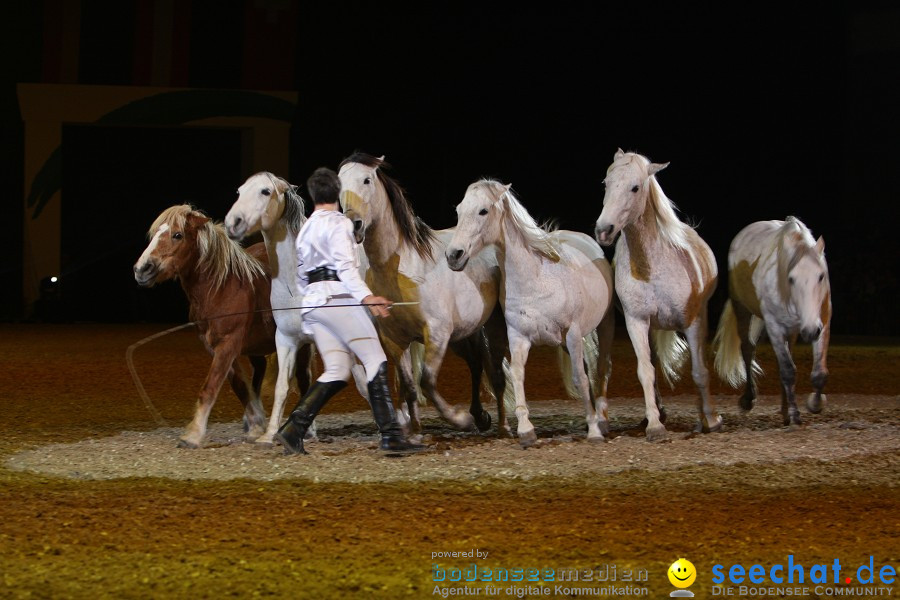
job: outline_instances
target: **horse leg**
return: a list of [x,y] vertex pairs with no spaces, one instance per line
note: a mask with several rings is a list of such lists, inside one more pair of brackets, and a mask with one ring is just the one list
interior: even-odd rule
[[717,412],[715,404],[710,393],[708,368],[706,362],[705,344],[707,337],[706,311],[703,310],[685,332],[691,353],[692,377],[700,396],[698,406],[700,419],[697,429],[703,433],[716,432],[722,429],[722,418]]
[[651,351],[649,322],[632,317],[626,313],[626,325],[637,359],[637,375],[643,389],[647,422],[645,433],[648,442],[664,441],[668,439],[668,433],[660,418],[660,411],[657,405],[656,382],[655,368],[651,359]]
[[[397,410],[398,422],[403,414],[401,425],[409,439],[422,434],[421,419],[419,409],[419,396],[414,374],[413,363],[413,351],[412,344],[403,350],[391,340],[383,339],[383,344],[385,351],[392,359],[395,365],[398,376],[398,395],[400,399],[401,410]],[[401,409],[405,403],[406,413]]]
[[608,410],[608,386],[612,368],[612,349],[615,331],[615,309],[611,306],[596,329],[597,339],[597,355],[598,383],[599,389],[593,391],[598,395],[595,400],[595,407],[599,420],[599,426],[601,433],[605,435],[609,433]]
[[278,431],[283,415],[284,404],[289,391],[291,379],[295,378],[297,346],[297,340],[286,335],[280,331],[276,331],[276,344],[278,360],[278,374],[276,382],[273,406],[267,429],[263,435],[255,440],[260,445],[274,445],[274,434]]
[[479,431],[487,431],[491,425],[491,416],[483,407],[480,396],[481,390],[481,380],[483,372],[483,352],[481,348],[482,333],[480,329],[475,334],[459,342],[450,344],[454,352],[466,362],[470,373],[471,397],[469,412],[472,416]]
[[[659,378],[655,376],[658,370],[659,363],[655,345],[651,340],[649,343],[650,361],[654,374],[653,387],[656,407],[659,414],[659,421],[664,424],[667,418],[667,414],[662,403],[662,395],[659,388]],[[639,428],[646,429],[649,420],[645,416],[639,424]]]
[[533,424],[529,421],[529,414],[524,391],[524,372],[531,344],[529,340],[517,334],[509,334],[510,350],[510,370],[516,407],[515,411],[518,422],[517,431],[519,442],[522,447],[528,447],[536,443],[537,439]]
[[296,366],[295,377],[299,396],[303,397],[310,387],[313,379],[313,368],[315,344],[311,343],[299,345],[297,350],[296,359]]
[[199,448],[206,433],[208,417],[227,375],[228,376],[239,353],[234,342],[227,338],[214,349],[211,365],[199,394],[193,419],[179,440],[177,446],[184,448]]
[[585,367],[585,361],[583,335],[573,326],[567,331],[565,343],[570,356],[571,374],[573,383],[583,399],[586,417],[586,422],[588,431],[587,438],[589,442],[597,442],[606,441],[598,423],[599,421],[598,413],[595,409],[587,374]]
[[823,330],[818,339],[814,341],[812,345],[813,355],[813,366],[811,376],[811,380],[814,390],[807,399],[807,407],[810,412],[816,414],[821,412],[827,400],[827,396],[822,391],[827,381],[829,373],[827,367],[827,353],[830,335],[830,323],[825,323]]
[[488,374],[497,405],[498,419],[498,436],[503,437],[511,437],[512,433],[506,413],[506,408],[504,400],[507,382],[503,366],[503,362],[509,349],[505,319],[499,303],[483,327],[483,332],[486,339],[486,351],[482,352],[484,368]]
[[752,410],[757,400],[757,389],[753,367],[756,345],[750,334],[750,330],[753,317],[751,312],[738,302],[732,301],[732,308],[735,316],[736,324],[741,346],[741,352],[744,364],[746,380],[744,392],[739,400],[739,405],[742,410],[747,411]]
[[456,428],[463,431],[472,431],[476,430],[473,416],[467,412],[458,411],[443,398],[439,393],[436,386],[437,376],[446,351],[449,336],[437,335],[431,329],[427,327],[425,338],[425,355],[423,369],[420,382],[423,394],[430,399],[441,416]]
[[265,430],[266,415],[260,399],[260,391],[266,368],[266,358],[262,356],[248,356],[252,369],[252,374],[249,387],[247,385],[247,378],[243,368],[238,359],[234,361],[231,373],[231,386],[235,393],[241,401],[245,409],[242,421],[244,430],[247,434],[248,439],[256,439]]
[[781,384],[782,398],[782,408],[783,426],[802,425],[795,399],[796,369],[791,352],[793,341],[773,324],[766,322],[768,332],[769,332],[771,344],[775,353],[778,365]]

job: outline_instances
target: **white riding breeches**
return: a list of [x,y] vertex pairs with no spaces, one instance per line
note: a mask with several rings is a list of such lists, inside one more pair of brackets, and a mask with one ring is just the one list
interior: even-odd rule
[[387,360],[368,308],[359,305],[358,301],[349,295],[332,296],[322,307],[310,310],[303,315],[304,322],[312,332],[318,352],[322,358],[325,368],[324,372],[318,377],[317,381],[324,382],[340,380],[349,381],[355,355],[365,368],[367,380],[371,381],[375,376],[381,364]]

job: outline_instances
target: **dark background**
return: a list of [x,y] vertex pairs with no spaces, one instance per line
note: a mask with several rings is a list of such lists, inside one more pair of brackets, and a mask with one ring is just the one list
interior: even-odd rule
[[[661,185],[716,253],[722,275],[710,311],[714,325],[726,291],[725,261],[730,240],[748,222],[795,215],[825,239],[834,296],[834,334],[900,335],[895,306],[899,295],[894,174],[899,161],[900,9],[893,3],[607,3],[591,2],[521,3],[213,1],[176,1],[174,35],[184,57],[167,82],[172,87],[298,91],[299,102],[291,131],[290,173],[280,174],[300,185],[316,166],[336,166],[355,149],[386,157],[420,217],[437,229],[455,224],[454,208],[470,182],[487,175],[513,184],[525,206],[540,220],[555,218],[561,227],[590,233],[601,209],[603,176],[618,146],[671,165],[658,176]],[[227,131],[70,125],[63,131],[63,319],[78,321],[185,321],[186,304],[176,283],[151,290],[137,290],[129,269],[145,245],[144,232],[157,213],[174,203],[191,202],[221,221],[248,173],[240,172],[240,139]],[[0,246],[0,319],[38,319],[22,302],[22,124],[14,86],[18,82],[149,85],[140,50],[156,0],[74,3],[80,12],[77,81],[63,81],[52,68],[53,26],[65,2],[46,0],[5,6],[0,148],[10,227]],[[93,148],[117,148],[115,163],[92,161]]]

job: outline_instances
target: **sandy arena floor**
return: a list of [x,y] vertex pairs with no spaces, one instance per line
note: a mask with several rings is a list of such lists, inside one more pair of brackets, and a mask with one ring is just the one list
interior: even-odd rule
[[[400,597],[421,598],[466,591],[465,582],[435,581],[442,573],[465,573],[467,569],[584,569],[617,574],[617,581],[581,583],[580,588],[609,596],[615,587],[665,598],[673,588],[664,573],[682,555],[697,567],[696,597],[713,598],[712,566],[785,564],[789,554],[801,565],[839,562],[854,568],[870,561],[900,570],[900,398],[898,346],[857,340],[834,340],[829,358],[828,406],[819,416],[803,411],[804,427],[781,428],[775,362],[767,345],[760,348],[764,370],[758,407],[745,415],[736,408],[737,392],[716,381],[712,389],[727,426],[721,434],[691,434],[697,408],[689,376],[673,390],[663,387],[671,442],[649,445],[638,425],[644,413],[631,348],[624,334],[617,340],[610,391],[611,441],[599,444],[586,442],[582,404],[565,396],[553,352],[535,348],[529,361],[526,387],[540,443],[524,451],[513,438],[453,431],[429,408],[424,410],[427,453],[398,459],[379,456],[372,417],[352,386],[335,398],[319,420],[319,441],[308,444],[311,455],[299,457],[244,442],[239,422],[241,409],[231,390],[224,389],[212,414],[206,445],[195,451],[175,448],[210,360],[193,334],[180,331],[138,348],[134,359],[144,387],[169,426],[158,427],[136,391],[124,359],[125,349],[165,325],[0,325],[0,356],[7,367],[4,383],[6,434],[0,444],[0,598],[191,598],[276,596],[297,598]],[[527,597],[567,596],[552,583],[468,583],[468,594]],[[468,375],[459,359],[448,358],[438,386],[457,405],[467,404]],[[809,393],[809,347],[797,348],[799,398]],[[435,553],[473,550],[487,557],[439,556]],[[628,572],[647,572],[647,581],[624,581]],[[805,598],[829,597],[811,587]]]

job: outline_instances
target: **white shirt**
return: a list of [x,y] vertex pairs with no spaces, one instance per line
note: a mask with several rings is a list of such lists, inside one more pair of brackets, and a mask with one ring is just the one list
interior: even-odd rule
[[[298,288],[306,306],[325,304],[330,296],[349,294],[359,302],[372,293],[361,277],[357,251],[357,245],[354,239],[352,222],[341,212],[333,210],[315,210],[297,235],[296,246],[298,261]],[[323,266],[335,270],[341,281],[323,281],[309,284],[307,272]]]

